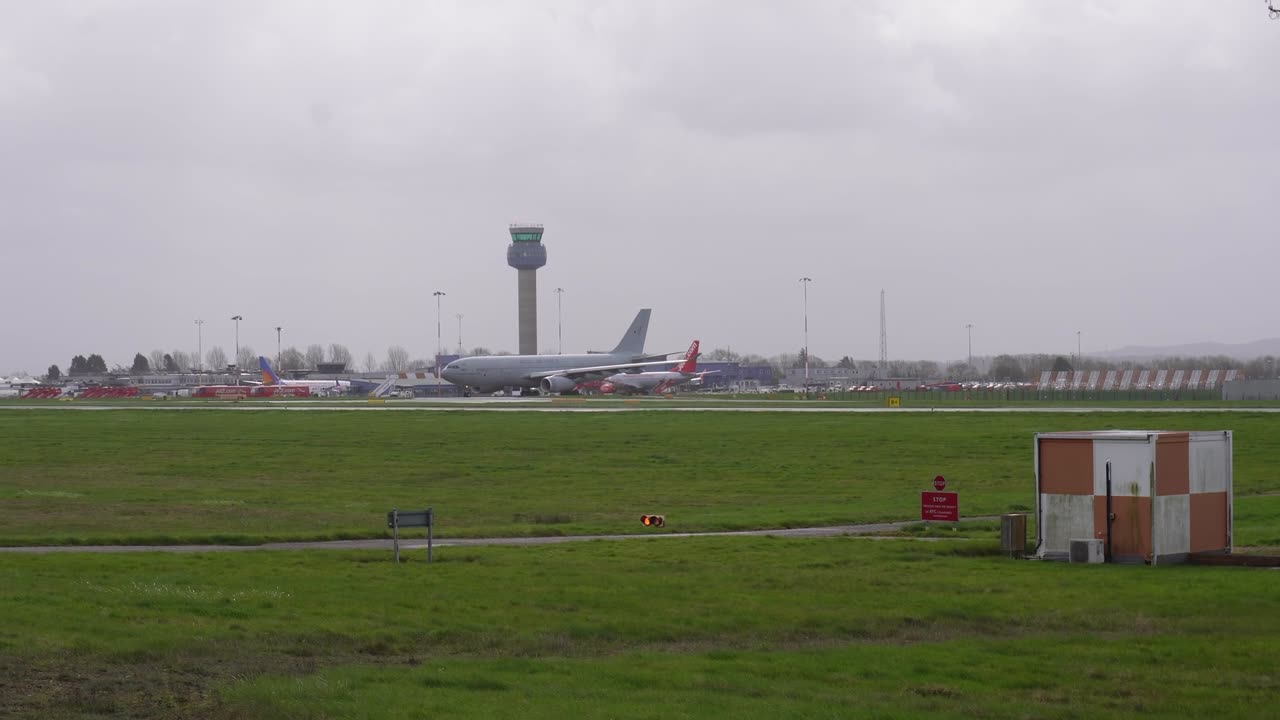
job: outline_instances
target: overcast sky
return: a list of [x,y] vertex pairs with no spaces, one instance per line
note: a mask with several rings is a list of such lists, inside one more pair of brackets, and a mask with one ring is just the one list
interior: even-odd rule
[[1115,1],[615,2],[0,1],[0,310],[0,372],[65,367],[74,353],[101,353],[112,366],[155,348],[195,350],[200,317],[204,344],[232,351],[235,313],[242,343],[274,354],[278,324],[286,345],[344,342],[358,359],[400,344],[420,358],[436,347],[436,290],[443,290],[443,344],[456,347],[460,312],[464,345],[516,350],[516,272],[505,265],[509,222],[544,222],[549,263],[539,273],[539,347],[556,348],[556,287],[563,287],[564,350],[608,349],[641,306],[654,308],[647,349],[681,351],[690,341],[768,355],[795,351],[804,344],[802,276],[808,276],[809,347],[818,357],[877,357],[880,289],[887,291],[891,358],[963,359],[971,322],[974,354],[1074,351],[1079,329],[1085,351],[1206,340],[1238,342],[1276,336],[1280,231],[1280,28],[1260,1]]

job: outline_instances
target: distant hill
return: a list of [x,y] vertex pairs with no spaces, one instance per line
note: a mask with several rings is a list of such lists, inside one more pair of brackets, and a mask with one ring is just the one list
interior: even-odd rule
[[1280,338],[1270,338],[1247,343],[1233,344],[1210,342],[1203,342],[1171,346],[1129,346],[1093,354],[1097,357],[1118,360],[1142,361],[1175,356],[1190,357],[1221,355],[1244,361],[1250,360],[1261,356],[1280,355]]

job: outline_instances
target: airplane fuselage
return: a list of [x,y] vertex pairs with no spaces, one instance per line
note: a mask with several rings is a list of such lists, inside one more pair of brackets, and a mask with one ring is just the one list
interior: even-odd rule
[[316,395],[336,393],[345,393],[349,391],[351,386],[350,381],[340,380],[282,380],[275,384],[286,387],[307,387],[311,395]]
[[605,381],[627,391],[645,393],[654,392],[660,389],[669,389],[685,383],[698,376],[675,371],[652,371],[637,373],[619,373],[609,376]]
[[493,392],[509,387],[538,388],[541,380],[533,375],[592,366],[635,362],[646,357],[643,353],[591,353],[568,355],[533,355],[479,356],[462,358],[449,363],[440,373],[444,380],[482,393]]

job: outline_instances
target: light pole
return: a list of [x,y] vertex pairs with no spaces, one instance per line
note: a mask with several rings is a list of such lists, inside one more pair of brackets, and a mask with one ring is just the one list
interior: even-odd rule
[[203,359],[202,352],[202,326],[205,322],[201,319],[196,319],[195,324],[198,330],[198,343],[197,372],[202,374],[202,363]]
[[972,333],[973,323],[965,324],[968,334],[968,359],[967,363],[970,369],[972,369]]
[[562,321],[561,306],[562,296],[564,292],[563,288],[558,287],[554,290],[557,295],[557,319],[558,341],[558,354],[562,354]]
[[1082,360],[1081,343],[1081,331],[1077,330],[1076,332],[1077,336],[1077,358]]
[[240,315],[235,315],[230,318],[235,322],[235,361],[236,373],[235,384],[240,385],[239,347],[238,340],[238,328],[239,322],[244,318]]
[[462,324],[463,316],[462,312],[457,314],[458,326],[458,353],[460,356],[463,354],[462,331]]
[[441,393],[439,359],[441,351],[441,298],[447,294],[438,290],[433,293],[437,300],[437,346],[435,356],[435,371],[437,394]]
[[805,392],[808,393],[809,383],[809,357],[808,334],[807,311],[807,290],[808,284],[813,280],[809,277],[802,277],[799,281],[803,284],[804,294],[804,350]]
[[281,363],[281,340],[282,326],[276,326],[275,328],[277,332],[277,357],[276,370],[279,371],[283,370]]

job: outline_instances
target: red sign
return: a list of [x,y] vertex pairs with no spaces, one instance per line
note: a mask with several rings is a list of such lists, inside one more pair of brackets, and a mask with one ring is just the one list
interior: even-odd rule
[[927,520],[949,522],[959,522],[958,492],[931,492],[927,491],[921,493],[921,520]]
[[946,481],[944,477],[939,475],[934,478],[933,483],[935,490],[939,491],[943,491],[946,486]]

